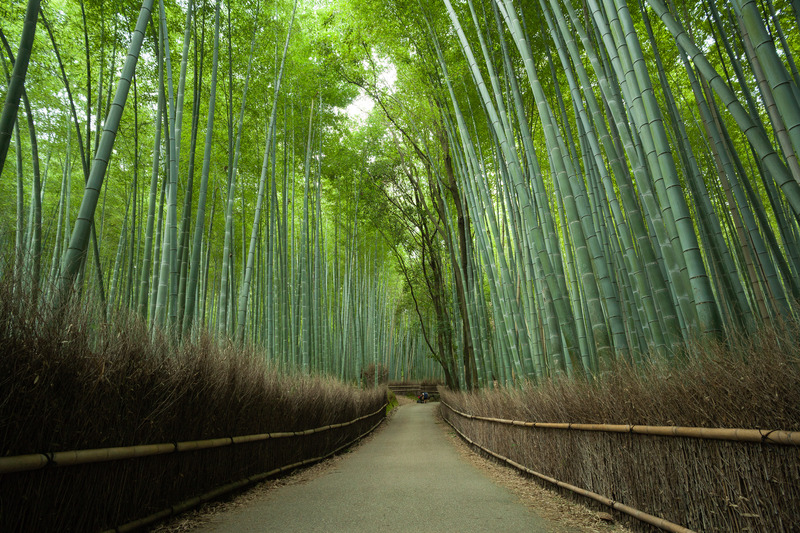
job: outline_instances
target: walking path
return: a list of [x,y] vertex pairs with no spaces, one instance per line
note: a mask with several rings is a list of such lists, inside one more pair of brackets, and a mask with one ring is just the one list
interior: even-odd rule
[[379,434],[339,462],[336,468],[307,483],[285,486],[269,492],[264,498],[243,508],[220,514],[199,531],[205,533],[220,532],[346,532],[350,533],[394,531],[477,532],[549,532],[560,529],[527,508],[508,490],[495,484],[477,469],[460,458],[445,434],[445,429],[436,423],[434,414],[438,403],[403,405]]

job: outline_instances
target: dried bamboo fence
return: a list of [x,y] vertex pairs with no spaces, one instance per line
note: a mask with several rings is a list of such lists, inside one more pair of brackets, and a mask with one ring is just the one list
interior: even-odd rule
[[[38,503],[52,504],[46,512],[62,520],[59,531],[86,531],[86,523],[77,525],[69,520],[70,515],[96,512],[91,499],[78,498],[76,503],[87,503],[88,509],[75,509],[75,501],[59,504],[58,498],[42,496],[35,501],[14,501],[14,495],[31,494],[22,487],[40,486],[42,493],[64,493],[67,486],[88,488],[104,498],[107,516],[100,516],[90,522],[100,525],[95,531],[126,521],[108,531],[133,531],[280,473],[323,460],[350,446],[377,428],[385,419],[385,402],[379,409],[349,421],[298,431],[275,432],[191,441],[22,455],[0,458],[0,485],[4,494],[0,500],[0,516],[7,515],[3,522],[9,525],[8,516],[14,513],[35,515],[41,513]],[[189,493],[205,492],[175,504],[175,495],[187,493],[186,487],[197,487]],[[135,512],[116,500],[115,493],[125,497],[127,503],[138,502]],[[31,522],[20,516],[17,521],[24,530],[29,530]],[[142,518],[130,520],[155,508],[161,509]],[[108,486],[109,494],[103,490],[103,484],[109,485],[115,479],[117,486]],[[83,465],[83,470],[61,467],[73,467]],[[220,472],[220,467],[228,469],[227,474]]]
[[474,415],[462,411],[442,400],[442,416],[465,440],[492,456],[544,481],[622,512],[640,521],[667,531],[796,531],[800,503],[800,432],[774,430],[607,424],[579,424],[521,421]]

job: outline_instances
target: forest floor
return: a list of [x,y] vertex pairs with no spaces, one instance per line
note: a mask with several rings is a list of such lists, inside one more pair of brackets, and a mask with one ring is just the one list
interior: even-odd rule
[[[401,519],[404,528],[423,524],[427,530],[452,531],[540,531],[550,533],[625,533],[630,531],[619,524],[603,520],[611,517],[570,501],[505,466],[479,456],[439,418],[437,403],[417,406],[411,398],[398,397],[400,408],[393,411],[388,422],[347,452],[282,478],[262,483],[231,499],[207,504],[192,512],[180,516],[152,530],[158,533],[233,531],[295,531],[358,531],[355,524],[363,522],[364,531],[380,531]],[[453,492],[439,489],[420,491],[414,489],[414,483],[432,487],[447,482],[442,476],[466,476],[466,482],[453,480],[446,487],[458,487]],[[376,470],[374,461],[392,460],[392,453],[396,462],[413,461],[391,467],[390,474],[396,475],[393,482]],[[340,519],[322,510],[316,513],[308,502],[349,509]],[[405,439],[416,439],[423,427],[426,432],[424,452]],[[330,502],[326,490],[352,502]],[[310,522],[301,525],[299,515],[316,515]],[[493,505],[490,512],[481,512],[474,507],[483,504]],[[356,483],[357,490],[346,490],[348,481]],[[407,448],[412,448],[412,458],[406,459],[409,454]],[[432,471],[442,466],[446,472]],[[431,520],[440,520],[443,524],[433,524]],[[422,500],[412,502],[404,500],[418,498]],[[413,465],[422,462],[418,471]],[[375,499],[380,502],[375,510]]]

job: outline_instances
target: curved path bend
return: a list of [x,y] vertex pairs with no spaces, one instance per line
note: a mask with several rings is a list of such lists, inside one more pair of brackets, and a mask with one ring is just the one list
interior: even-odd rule
[[199,531],[206,533],[239,532],[346,532],[350,533],[395,531],[472,532],[550,532],[562,529],[535,514],[507,489],[496,484],[460,456],[435,418],[436,403],[418,404],[403,405],[376,436],[343,458],[335,467],[309,482],[281,487],[268,492],[265,497],[242,508],[220,514]]

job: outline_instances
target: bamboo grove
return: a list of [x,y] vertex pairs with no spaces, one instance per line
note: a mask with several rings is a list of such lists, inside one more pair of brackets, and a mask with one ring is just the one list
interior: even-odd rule
[[[334,375],[346,380],[360,380],[363,366],[387,362],[394,334],[386,276],[381,273],[381,257],[361,243],[355,220],[346,212],[335,218],[323,213],[323,194],[321,149],[336,118],[335,103],[347,101],[348,89],[339,84],[330,89],[285,74],[286,70],[315,68],[297,58],[314,52],[307,30],[293,58],[289,52],[299,25],[313,21],[313,12],[298,13],[299,2],[268,4],[258,1],[236,6],[191,0],[182,6],[147,0],[135,12],[109,2],[28,2],[24,25],[10,18],[21,5],[4,8],[3,26],[11,23],[23,43],[15,57],[5,33],[3,61],[9,82],[3,119],[4,150],[12,154],[4,159],[3,182],[16,184],[16,227],[4,232],[4,271],[37,296],[39,306],[57,309],[75,297],[99,303],[109,318],[122,311],[135,312],[177,342],[203,328],[223,339],[263,346],[275,365],[285,369]],[[35,49],[25,85],[31,97],[14,82],[26,79],[22,51]],[[66,43],[76,28],[87,57],[76,56],[80,48]],[[40,81],[53,89],[55,99],[34,92]],[[25,105],[18,116],[12,104],[15,97]],[[74,194],[82,169],[83,195]],[[21,141],[27,119],[30,143]],[[357,188],[348,186],[339,193],[357,195]]]
[[[398,164],[410,184],[395,205],[398,217],[411,222],[418,237],[412,247],[431,257],[427,277],[438,330],[450,327],[443,341],[430,331],[431,351],[442,353],[446,373],[463,387],[544,379],[556,375],[599,375],[618,363],[689,357],[702,351],[704,342],[751,334],[765,324],[794,320],[798,287],[797,148],[791,136],[798,108],[797,39],[798,12],[794,3],[750,2],[665,4],[657,0],[640,2],[610,1],[444,2],[434,8],[422,3],[401,12],[400,35],[419,27],[418,33],[406,39],[413,52],[397,59],[421,64],[410,84],[428,86],[426,104],[410,105],[408,93],[389,95],[373,86],[389,122],[400,131]],[[397,180],[378,174],[384,192],[402,190]],[[426,130],[418,126],[426,105],[434,117]],[[444,271],[445,289],[437,288],[437,268]],[[437,293],[453,293],[437,306]]]
[[[542,0],[521,11],[509,0],[458,7],[443,0],[477,94],[471,101],[457,96],[434,31],[431,42],[438,55],[444,88],[445,128],[476,237],[463,264],[472,271],[467,279],[488,281],[496,334],[494,340],[495,367],[486,365],[483,378],[495,377],[507,382],[521,376],[537,379],[558,373],[597,374],[621,359],[639,361],[644,354],[691,353],[706,338],[720,339],[755,330],[760,324],[792,318],[798,291],[798,203],[797,145],[791,134],[798,109],[797,47],[787,41],[798,21],[794,6],[736,0],[723,6],[708,2],[669,7],[659,0],[562,2]],[[485,119],[491,143],[482,147],[472,121]],[[525,17],[535,17],[535,32]],[[667,70],[666,63],[682,66]]]
[[[800,286],[800,78],[794,57],[800,52],[800,7],[795,0],[673,2],[661,0],[486,0],[289,2],[198,0],[129,2],[30,0],[1,8],[5,103],[0,121],[0,190],[3,200],[3,269],[44,308],[58,308],[74,297],[100,303],[108,315],[132,311],[177,342],[204,329],[232,342],[257,344],[281,368],[330,374],[348,380],[377,379],[382,364],[397,378],[442,376],[452,388],[522,383],[560,375],[591,376],[608,371],[618,362],[693,356],[706,341],[753,333],[765,324],[795,319]],[[362,92],[376,103],[368,118],[359,121],[342,112]],[[389,64],[396,70],[396,82],[380,81]]]

